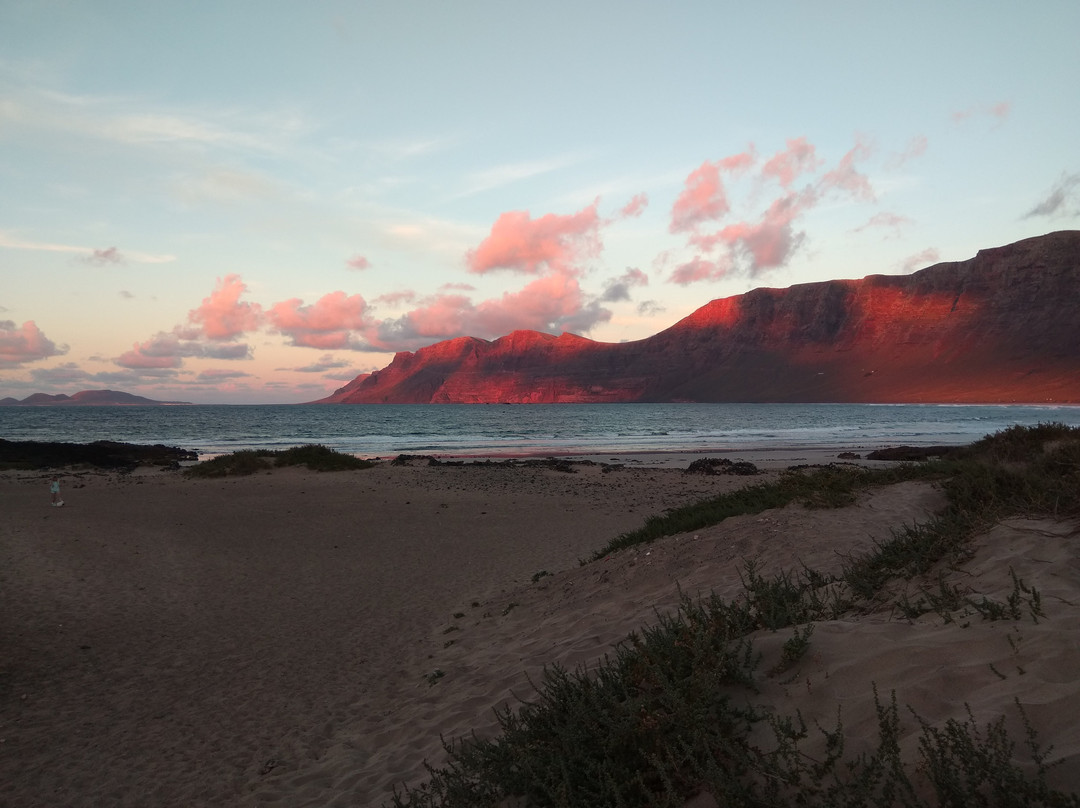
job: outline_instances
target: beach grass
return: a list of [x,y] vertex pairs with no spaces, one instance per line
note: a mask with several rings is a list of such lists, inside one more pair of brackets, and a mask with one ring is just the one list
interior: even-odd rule
[[[547,668],[533,698],[516,709],[498,711],[499,735],[444,741],[450,763],[430,770],[428,782],[393,795],[394,808],[509,806],[683,806],[690,797],[705,791],[723,806],[1080,806],[1080,796],[1056,791],[1046,783],[1049,756],[1017,701],[1028,758],[1021,764],[1003,718],[980,726],[971,715],[933,727],[911,711],[920,728],[917,762],[901,758],[901,710],[894,695],[875,695],[878,729],[875,747],[856,756],[845,755],[844,726],[807,728],[800,715],[781,715],[753,703],[764,677],[784,676],[813,645],[813,622],[879,608],[891,598],[898,613],[910,618],[933,610],[949,621],[961,612],[992,620],[1014,620],[1028,612],[1036,621],[1043,611],[1038,592],[1013,575],[1014,591],[1005,601],[971,600],[943,580],[919,601],[891,595],[887,584],[969,558],[972,537],[1009,516],[1080,516],[1080,429],[1048,424],[1030,428],[1015,427],[980,440],[956,458],[871,471],[840,467],[798,472],[740,494],[728,494],[648,521],[637,537],[640,542],[797,501],[818,507],[849,503],[860,488],[910,479],[938,479],[949,500],[943,511],[925,523],[902,528],[864,554],[847,558],[839,575],[826,575],[807,568],[764,577],[750,561],[743,567],[743,592],[728,602],[717,597],[684,598],[674,614],[658,614],[656,624],[633,633],[594,669]],[[792,632],[774,665],[764,669],[752,635],[763,630]],[[597,559],[637,542],[627,540],[598,552]],[[804,750],[812,741],[820,752],[812,756]]]
[[281,450],[242,450],[212,458],[185,469],[185,476],[197,478],[211,478],[249,475],[279,467],[300,465],[314,471],[336,471],[369,469],[374,466],[373,462],[335,451],[325,446],[312,444]]
[[598,560],[614,552],[662,538],[705,528],[734,516],[755,514],[797,502],[811,508],[843,507],[854,502],[858,491],[877,485],[888,485],[908,480],[941,477],[943,473],[938,463],[911,463],[882,469],[874,469],[846,464],[791,469],[783,472],[778,480],[744,487],[648,517],[642,527],[617,536],[592,555],[591,560]]

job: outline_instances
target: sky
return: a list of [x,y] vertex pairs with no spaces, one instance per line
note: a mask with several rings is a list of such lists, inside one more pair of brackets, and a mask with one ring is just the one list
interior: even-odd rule
[[294,403],[318,399],[403,352],[462,335],[494,339],[518,329],[576,333],[603,342],[638,340],[662,331],[709,301],[763,287],[907,272],[1050,231],[1080,228],[1080,2],[902,2],[594,2],[263,0],[0,0],[0,397],[106,389],[197,403]]

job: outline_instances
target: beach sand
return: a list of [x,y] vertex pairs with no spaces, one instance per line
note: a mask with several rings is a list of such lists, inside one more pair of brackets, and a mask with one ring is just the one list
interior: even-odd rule
[[[742,518],[579,565],[616,535],[640,526],[648,515],[765,478],[682,474],[692,456],[626,456],[618,469],[584,464],[573,474],[546,467],[390,465],[336,474],[288,468],[237,479],[196,480],[158,469],[126,474],[71,470],[62,475],[64,507],[51,508],[47,472],[0,473],[0,806],[377,806],[389,800],[394,784],[423,780],[425,760],[442,761],[440,737],[494,731],[493,707],[528,696],[546,664],[592,665],[628,634],[678,602],[679,592],[735,595],[744,559],[756,559],[764,572],[807,565],[826,571],[838,569],[842,554],[869,549],[896,527],[922,519],[942,504],[942,495],[928,483],[905,483],[867,493],[851,508],[809,511],[798,505]],[[957,574],[977,593],[1003,599],[1013,589],[1009,569],[1042,592],[1045,619],[955,625],[932,614],[911,622],[887,611],[818,624],[795,678],[764,678],[759,700],[831,727],[840,707],[850,744],[876,734],[873,685],[932,722],[966,717],[965,703],[981,724],[1005,713],[1018,741],[1023,737],[1012,701],[1019,698],[1042,739],[1066,762],[1050,775],[1054,785],[1080,791],[1080,568],[1076,524],[1015,519],[978,538],[975,554]],[[741,455],[765,468],[835,460],[835,451],[793,451]],[[791,631],[760,636],[764,654],[776,653]],[[905,719],[909,746],[919,727]]]

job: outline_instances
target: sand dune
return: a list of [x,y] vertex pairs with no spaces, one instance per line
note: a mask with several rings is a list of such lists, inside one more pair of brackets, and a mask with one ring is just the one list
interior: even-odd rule
[[[0,805],[380,805],[396,783],[421,779],[424,759],[440,760],[439,734],[493,731],[495,706],[526,694],[546,664],[589,665],[684,592],[735,593],[742,560],[753,557],[765,571],[805,564],[824,570],[940,506],[942,496],[928,484],[906,483],[867,494],[853,508],[811,512],[797,506],[745,517],[580,566],[578,561],[653,513],[746,483],[745,478],[689,476],[676,468],[583,466],[576,475],[547,468],[386,466],[329,475],[293,469],[226,481],[184,480],[169,472],[67,474],[63,508],[51,508],[44,474],[6,472],[0,478],[5,518],[0,529]],[[1055,769],[1054,782],[1080,791],[1080,732],[1074,719],[1080,707],[1080,568],[1075,551],[1077,525],[1016,519],[979,538],[975,554],[956,574],[976,593],[1002,597],[1012,590],[1009,568],[1042,592],[1045,619],[945,625],[935,614],[912,622],[886,611],[818,625],[795,679],[766,680],[760,699],[828,724],[842,707],[845,728],[855,739],[874,733],[872,682],[933,721],[963,716],[966,703],[980,722],[995,717],[1020,697],[1042,738],[1073,764]],[[784,631],[759,638],[765,654],[778,653]]]

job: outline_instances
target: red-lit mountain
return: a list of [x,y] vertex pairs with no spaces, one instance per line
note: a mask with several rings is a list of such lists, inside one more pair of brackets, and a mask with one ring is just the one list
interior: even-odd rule
[[595,342],[576,335],[518,331],[491,342],[466,336],[397,355],[387,368],[360,376],[322,402],[326,403],[740,402],[1080,402],[1080,231],[1063,231],[980,252],[971,260],[938,264],[905,276],[872,275],[860,280],[840,280],[798,285],[785,289],[763,288],[709,303],[663,332],[639,341],[616,344]]

